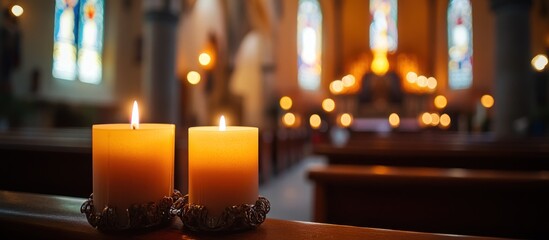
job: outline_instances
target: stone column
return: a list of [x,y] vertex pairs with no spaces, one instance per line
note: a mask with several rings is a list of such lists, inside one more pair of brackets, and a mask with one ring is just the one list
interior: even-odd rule
[[145,113],[143,117],[144,121],[160,123],[178,123],[179,101],[179,83],[175,76],[176,31],[181,6],[179,0],[144,0],[143,4],[144,14],[144,27],[143,31],[144,45],[143,49],[144,53],[144,73],[143,78],[144,104]]
[[527,134],[529,121],[533,107],[534,86],[532,82],[530,60],[531,56],[530,49],[530,12],[532,0],[491,0],[491,6],[492,10],[495,14],[495,52],[496,56],[495,61],[495,84],[494,89],[495,106],[494,130],[497,138],[502,138],[516,137]]

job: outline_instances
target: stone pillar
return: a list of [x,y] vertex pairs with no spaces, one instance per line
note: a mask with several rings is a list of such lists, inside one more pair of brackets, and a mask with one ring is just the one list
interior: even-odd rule
[[143,78],[144,104],[144,121],[159,123],[178,123],[179,101],[179,84],[175,74],[176,35],[178,19],[181,6],[179,0],[144,0],[143,4],[144,14],[144,26],[143,33],[144,45],[143,49],[144,53],[144,73]]
[[532,3],[531,0],[491,0],[491,6],[492,10],[495,14],[495,50],[496,56],[495,61],[495,85],[494,90],[495,106],[494,130],[496,137],[503,138],[516,137],[527,133],[529,121],[533,107],[534,86],[532,82],[530,60],[531,56],[530,49],[530,11]]

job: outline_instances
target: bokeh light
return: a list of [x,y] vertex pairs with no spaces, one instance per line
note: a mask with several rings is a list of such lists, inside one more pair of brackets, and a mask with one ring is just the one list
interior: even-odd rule
[[289,110],[292,107],[293,103],[292,99],[291,98],[287,96],[284,96],[280,98],[279,104],[281,108],[285,110]]
[[21,16],[23,14],[24,10],[21,6],[17,5],[13,5],[11,9],[12,14],[17,17]]
[[200,64],[200,65],[204,66],[208,66],[211,62],[211,56],[207,53],[204,52],[200,54],[198,59]]
[[312,114],[309,119],[309,121],[311,128],[316,129],[320,128],[322,121],[319,115],[317,114]]
[[289,113],[284,114],[283,118],[282,120],[284,125],[288,127],[292,127],[295,123],[296,122],[296,118],[294,114],[289,112]]
[[548,63],[549,62],[547,56],[543,54],[538,54],[532,59],[531,63],[535,70],[539,71],[540,72],[544,70]]
[[327,98],[322,101],[322,107],[324,111],[328,112],[332,112],[335,108],[335,104],[334,100],[330,98]]
[[187,81],[193,85],[195,85],[199,83],[201,79],[201,75],[198,72],[194,71],[189,71],[187,75]]
[[391,113],[389,116],[388,120],[391,127],[393,128],[397,128],[400,124],[400,119],[399,115],[395,113]]
[[345,127],[349,127],[352,123],[353,119],[352,115],[348,113],[344,113],[339,117],[341,126]]
[[445,108],[447,105],[447,101],[446,97],[442,95],[439,95],[435,97],[434,102],[435,107],[439,109]]
[[482,106],[484,106],[486,108],[491,108],[494,104],[494,98],[490,95],[486,94],[481,97],[481,102]]

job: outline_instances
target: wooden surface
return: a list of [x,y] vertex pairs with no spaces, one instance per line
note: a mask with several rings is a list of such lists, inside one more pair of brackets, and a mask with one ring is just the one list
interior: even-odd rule
[[491,135],[481,135],[450,133],[391,133],[386,135],[358,132],[351,132],[350,139],[343,145],[337,146],[328,141],[317,142],[313,146],[313,153],[326,156],[331,164],[380,165],[426,167],[516,170],[549,170],[549,140],[542,138],[523,138],[499,140]]
[[4,191],[0,191],[0,238],[5,239],[8,235],[15,239],[128,239],[234,239],[300,239],[379,239],[383,240],[398,239],[412,240],[417,239],[490,239],[478,237],[422,233],[346,226],[303,222],[268,219],[257,229],[243,232],[220,234],[200,234],[188,232],[182,229],[181,222],[177,218],[171,226],[152,231],[121,234],[104,234],[91,227],[87,222],[84,215],[80,213],[80,206],[86,199],[80,198],[35,194]]
[[515,171],[427,168],[372,166],[329,165],[310,169],[309,178],[315,183],[315,221],[337,224],[428,232],[439,232],[483,236],[492,236],[530,239],[534,238],[549,239],[549,171]]

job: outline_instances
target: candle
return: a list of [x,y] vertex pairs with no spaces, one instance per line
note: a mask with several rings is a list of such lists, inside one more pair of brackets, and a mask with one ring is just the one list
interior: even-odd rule
[[225,126],[223,115],[220,120],[220,126],[191,127],[188,131],[189,135],[189,200],[190,204],[205,206],[210,217],[219,217],[225,208],[235,205],[246,204],[254,204],[258,197],[258,129],[254,127]]
[[93,200],[96,211],[100,212],[106,207],[116,208],[119,216],[118,222],[123,223],[126,219],[123,212],[133,204],[142,204],[152,202],[158,202],[165,196],[172,196],[173,190],[174,156],[175,126],[171,124],[139,124],[137,103],[134,102],[131,124],[101,124],[93,125],[92,132],[93,178]]

